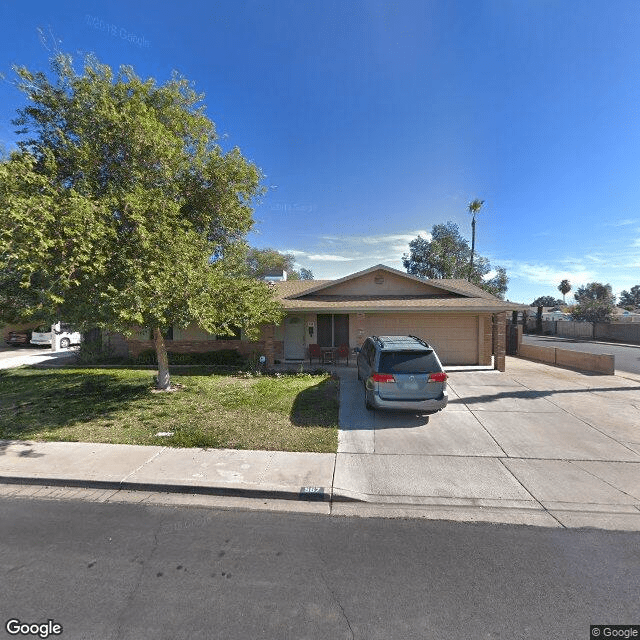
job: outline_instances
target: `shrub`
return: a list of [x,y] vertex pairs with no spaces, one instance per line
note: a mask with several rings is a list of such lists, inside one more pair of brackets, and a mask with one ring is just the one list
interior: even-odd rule
[[[244,367],[247,363],[247,359],[239,353],[238,349],[225,349],[217,351],[213,351],[189,353],[167,351],[169,365],[216,365],[237,368]],[[148,349],[141,352],[135,359],[135,364],[157,365],[157,355],[155,349]]]
[[129,358],[115,355],[113,349],[108,347],[104,346],[101,340],[90,340],[82,342],[76,356],[76,362],[80,364],[119,364],[126,363]]
[[135,360],[135,364],[152,365],[157,364],[157,355],[155,349],[148,349],[139,353]]

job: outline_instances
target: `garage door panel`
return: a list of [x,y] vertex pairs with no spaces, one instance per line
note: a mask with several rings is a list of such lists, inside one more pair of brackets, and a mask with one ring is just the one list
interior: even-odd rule
[[426,317],[420,314],[385,315],[381,314],[367,317],[368,335],[414,335],[423,339],[434,347],[444,365],[467,365],[478,364],[478,317],[459,315]]

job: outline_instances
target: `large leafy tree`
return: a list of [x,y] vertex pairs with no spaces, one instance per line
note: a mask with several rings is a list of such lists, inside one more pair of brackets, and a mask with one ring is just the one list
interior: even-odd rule
[[597,282],[593,282],[578,288],[574,294],[577,303],[571,310],[571,315],[574,320],[593,322],[609,322],[612,316],[615,302],[615,297],[612,293],[612,288],[610,284],[604,284]]
[[173,325],[184,327],[193,322],[212,333],[228,333],[238,324],[250,335],[256,335],[260,323],[278,320],[281,312],[267,286],[246,275],[244,237],[253,224],[252,202],[261,192],[261,172],[235,148],[225,153],[216,142],[215,126],[205,114],[201,98],[187,80],[175,74],[164,84],[138,77],[130,66],[116,71],[89,56],[81,73],[75,72],[70,56],[56,55],[50,75],[17,67],[18,84],[29,100],[14,122],[20,127],[19,150],[0,164],[0,273],[9,275],[24,294],[24,316],[36,311],[84,326],[95,326],[128,333],[134,326],[152,328],[159,362],[158,387],[171,388],[163,332]]
[[403,264],[408,273],[414,275],[425,278],[443,278],[468,279],[473,283],[496,296],[503,298],[507,289],[508,279],[505,268],[501,267],[495,268],[495,275],[491,278],[485,278],[492,270],[489,260],[481,256],[476,256],[473,265],[473,270],[469,276],[471,250],[468,241],[460,234],[458,226],[451,221],[444,224],[437,224],[432,227],[430,240],[419,236],[409,243],[410,253],[403,255]]
[[311,270],[304,268],[299,270],[295,269],[295,256],[290,253],[283,253],[271,248],[260,249],[254,248],[250,248],[247,253],[247,263],[250,273],[255,277],[262,278],[272,272],[277,271],[287,271],[287,279],[296,280],[309,280],[313,279],[313,274]]
[[22,280],[22,274],[13,270],[6,269],[0,272],[0,325],[8,323],[37,323],[44,322],[50,319],[51,312],[48,304],[41,292],[42,291],[38,282],[39,275],[35,274],[32,278],[34,285],[28,288],[21,286]]
[[612,288],[610,284],[604,284],[597,282],[592,282],[578,288],[574,294],[575,299],[578,303],[588,301],[605,301],[613,304],[615,301],[615,297],[612,292]]
[[620,295],[618,306],[626,308],[629,310],[633,310],[640,307],[640,285],[633,285],[629,291],[623,290]]
[[531,306],[536,307],[552,307],[559,306],[563,304],[563,302],[551,296],[542,296],[535,299],[531,304]]

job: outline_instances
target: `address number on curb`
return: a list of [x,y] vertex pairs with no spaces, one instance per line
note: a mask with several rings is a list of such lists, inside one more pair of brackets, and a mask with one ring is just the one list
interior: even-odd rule
[[305,500],[324,500],[324,487],[302,487],[300,491],[299,498]]

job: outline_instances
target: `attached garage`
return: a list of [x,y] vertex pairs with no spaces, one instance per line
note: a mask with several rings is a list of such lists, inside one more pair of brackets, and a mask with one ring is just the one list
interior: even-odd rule
[[479,326],[484,323],[485,319],[478,316],[457,314],[435,315],[427,315],[421,313],[367,314],[366,319],[367,335],[413,335],[423,339],[435,348],[444,365],[475,365],[480,364],[480,339]]

